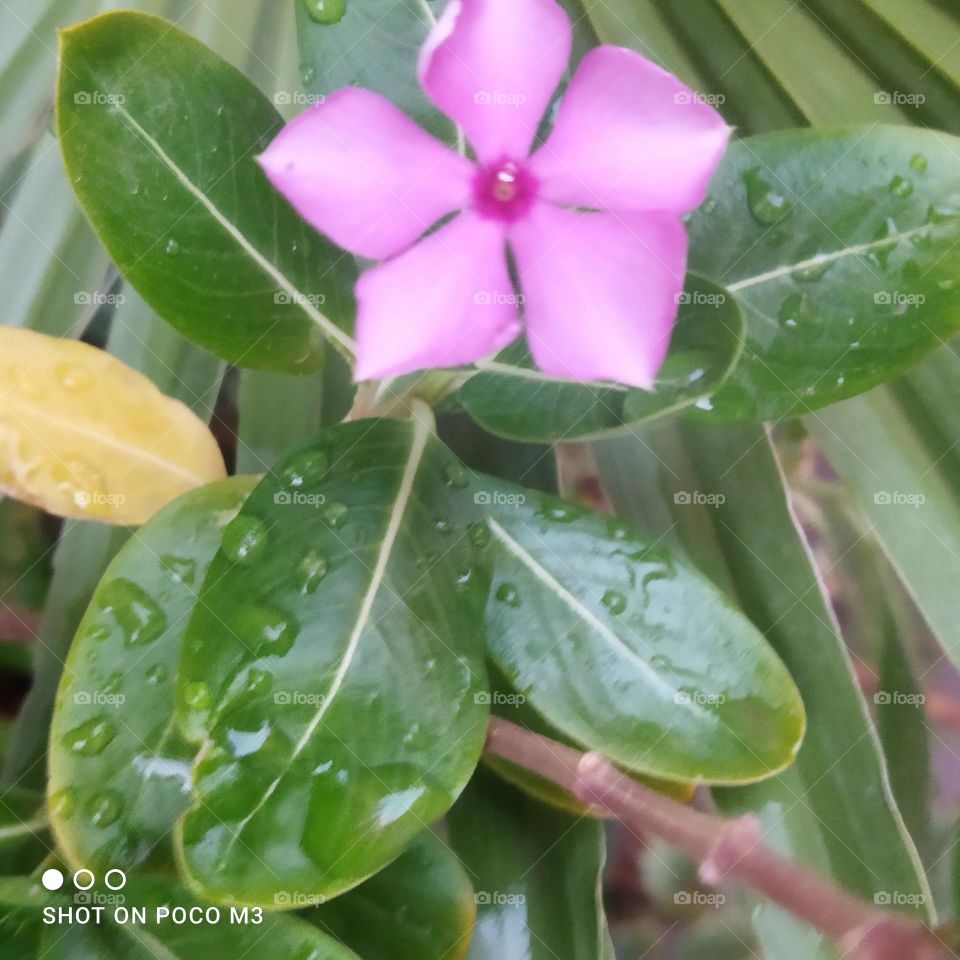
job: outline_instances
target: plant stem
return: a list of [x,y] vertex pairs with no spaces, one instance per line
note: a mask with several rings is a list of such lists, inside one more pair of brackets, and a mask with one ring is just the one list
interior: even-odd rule
[[700,879],[711,886],[727,880],[738,880],[805,921],[838,944],[849,960],[941,960],[953,955],[932,931],[908,915],[885,911],[856,898],[817,873],[782,857],[762,842],[759,821],[751,815],[731,820],[698,811],[675,801],[629,778],[599,754],[582,752],[495,717],[490,722],[486,751],[523,767],[559,785],[601,813],[617,819],[639,832],[655,835],[682,850],[699,864]]

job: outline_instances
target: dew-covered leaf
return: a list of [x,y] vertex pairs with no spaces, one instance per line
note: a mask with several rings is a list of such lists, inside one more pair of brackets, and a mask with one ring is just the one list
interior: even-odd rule
[[21,329],[0,326],[0,492],[38,506],[58,515],[127,525],[143,523],[181,493],[225,476],[224,463],[216,442],[208,427],[181,402],[163,395],[149,379],[107,353],[80,342],[52,337]]
[[289,907],[281,893],[331,897],[356,885],[397,857],[414,835],[447,810],[472,774],[483,746],[488,708],[478,695],[486,686],[481,617],[487,581],[477,564],[467,529],[453,520],[470,494],[466,472],[421,423],[369,420],[334,427],[284,461],[251,494],[237,518],[226,529],[221,550],[208,572],[185,642],[178,681],[178,708],[182,729],[202,747],[193,778],[194,803],[179,833],[183,868],[192,885],[212,898]]
[[233,477],[184,495],[152,519],[120,551],[106,571],[81,622],[64,669],[53,717],[49,758],[49,804],[60,849],[74,867],[129,869],[143,862],[168,866],[172,859],[169,832],[189,805],[190,771],[195,750],[180,737],[174,722],[176,671],[185,630],[206,571],[220,545],[223,531],[256,481],[253,477]]

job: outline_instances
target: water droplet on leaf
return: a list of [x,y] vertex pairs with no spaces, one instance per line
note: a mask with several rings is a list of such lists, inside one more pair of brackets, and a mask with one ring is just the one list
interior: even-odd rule
[[64,734],[61,742],[66,749],[72,753],[83,756],[92,757],[102,753],[115,737],[117,732],[114,724],[102,715],[88,720]]
[[344,16],[346,12],[346,0],[303,0],[304,7],[311,20],[319,24],[328,25],[338,23]]
[[229,523],[224,531],[222,545],[223,553],[232,560],[239,563],[252,563],[268,544],[269,535],[266,525],[257,517],[241,514]]
[[742,178],[746,188],[748,206],[751,213],[757,221],[764,225],[773,225],[784,219],[791,213],[792,205],[764,178],[759,167],[748,170],[744,173]]

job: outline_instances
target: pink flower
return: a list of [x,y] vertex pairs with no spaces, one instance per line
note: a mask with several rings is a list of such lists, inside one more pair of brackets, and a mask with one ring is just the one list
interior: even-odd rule
[[[666,353],[686,268],[687,236],[680,216],[702,203],[710,177],[725,148],[730,131],[718,113],[673,76],[631,50],[600,45],[585,56],[570,82],[547,140],[531,154],[538,127],[568,63],[571,47],[570,21],[555,0],[451,0],[421,51],[419,74],[424,91],[463,131],[477,159],[475,163],[438,143],[382,96],[362,89],[342,88],[286,125],[259,161],[272,181],[307,221],[342,247],[362,257],[385,261],[364,272],[357,285],[357,379],[370,379],[474,361],[504,347],[519,334],[518,301],[535,363],[548,374],[575,380],[605,379],[649,389]],[[508,268],[507,247],[513,256],[522,296],[516,297]],[[425,233],[453,212],[456,217]]]

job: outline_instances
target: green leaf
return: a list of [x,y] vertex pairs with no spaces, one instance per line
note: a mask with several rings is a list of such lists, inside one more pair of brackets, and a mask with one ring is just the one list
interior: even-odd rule
[[336,23],[322,22],[309,17],[308,8],[317,6],[315,0],[288,0],[296,8],[304,90],[310,95],[326,95],[337,89],[352,85],[375,91],[386,97],[438,138],[449,142],[455,139],[455,127],[425,96],[418,82],[417,63],[421,47],[444,5],[443,0],[393,0],[388,4],[375,0],[348,0],[346,14]]
[[525,796],[482,770],[448,817],[451,842],[473,879],[476,892],[477,922],[467,960],[602,960],[612,955],[600,895],[600,877],[604,860],[603,828],[599,822],[570,816]]
[[[596,815],[590,808],[557,784],[503,758],[490,754],[484,754],[484,763],[506,781],[538,800],[579,817]],[[578,746],[572,739],[561,734],[530,707],[525,696],[513,690],[494,665],[489,665],[488,670],[491,680],[490,700],[492,713],[521,727],[571,746]],[[691,800],[695,788],[693,784],[657,780],[633,773],[635,779],[683,802]]]
[[[22,953],[22,957],[41,957],[45,960],[135,960],[194,960],[199,956],[235,956],[250,960],[275,960],[280,957],[296,960],[359,960],[354,953],[301,919],[254,910],[236,911],[202,904],[168,878],[144,877],[131,880],[123,889],[121,905],[130,912],[125,923],[116,917],[111,900],[104,908],[100,923],[60,922],[36,928],[44,909],[74,906],[72,900],[60,894],[49,894],[37,883],[27,878],[0,878],[0,919],[7,917],[24,925],[27,933],[22,941],[39,940],[43,947],[35,953]],[[176,923],[170,915],[175,908],[197,911],[204,921]],[[138,923],[131,919],[134,907],[146,911],[147,923]],[[93,889],[97,894],[110,895],[102,883]]]
[[[762,784],[714,792],[728,813],[755,812],[761,819],[766,837],[786,855],[834,877],[841,885],[872,902],[875,893],[896,891],[920,897],[929,894],[914,848],[895,805],[877,737],[869,719],[846,652],[786,500],[778,464],[761,427],[748,425],[725,428],[664,423],[634,438],[597,444],[601,478],[618,512],[648,534],[685,549],[710,576],[733,595],[786,663],[803,697],[808,719],[807,735],[793,768]],[[820,939],[805,927],[796,939],[784,940],[780,911],[768,904],[760,909],[760,932],[776,956],[806,958],[801,945]],[[698,491],[700,504],[693,499],[676,495]],[[790,923],[791,939],[799,927]]]
[[7,850],[44,834],[49,827],[49,820],[46,815],[43,795],[35,792],[13,787],[0,792],[0,850]]
[[473,886],[463,867],[444,841],[430,830],[425,830],[415,838],[407,849],[391,864],[354,890],[304,915],[309,920],[348,946],[366,960],[462,960],[469,946],[476,916]]
[[189,805],[188,787],[194,751],[179,735],[174,724],[175,676],[186,625],[207,569],[220,545],[223,530],[256,482],[254,477],[235,477],[201,488],[178,499],[142,528],[120,551],[106,571],[81,622],[64,669],[51,730],[49,801],[59,847],[73,867],[128,869],[144,862],[167,866],[172,858],[167,835]]
[[755,627],[699,573],[653,541],[638,537],[622,524],[548,496],[537,496],[491,479],[477,477],[476,502],[488,505],[489,551],[494,563],[494,579],[487,611],[489,653],[511,683],[549,723],[580,744],[602,752],[626,768],[664,779],[735,783],[767,777],[791,763],[805,730],[803,707],[788,673]]
[[732,145],[712,183],[710,196],[691,221],[691,270],[725,285],[740,303],[746,319],[747,342],[740,362],[719,392],[706,404],[704,416],[714,421],[777,419],[810,411],[864,391],[900,373],[935,348],[960,325],[960,308],[954,288],[960,264],[960,164],[957,138],[927,130],[878,126],[834,132],[794,131],[756,136]]
[[583,383],[556,379],[535,369],[525,344],[518,341],[472,375],[457,394],[463,406],[482,427],[500,436],[521,441],[570,440],[610,433],[687,407],[714,394],[739,359],[743,340],[743,319],[734,299],[712,283],[689,276],[669,355],[658,375],[654,392],[601,383]]
[[[195,341],[228,360],[245,366],[303,372],[315,369],[322,363],[324,337],[348,355],[353,342],[343,330],[352,318],[354,263],[306,226],[271,186],[255,161],[283,121],[269,101],[234,68],[168,22],[132,11],[102,15],[63,33],[56,122],[70,180],[101,239],[121,271],[161,316]],[[111,163],[103,162],[103,143],[111,143]]]
[[960,564],[955,544],[960,540],[960,502],[956,494],[960,466],[955,449],[957,434],[954,391],[960,382],[960,363],[950,350],[941,352],[914,372],[909,383],[874,391],[869,397],[853,399],[806,418],[806,426],[843,481],[943,647],[955,664],[960,664],[960,639],[957,635],[955,593]]
[[255,489],[225,534],[222,550],[212,564],[188,630],[178,681],[178,710],[184,731],[203,746],[193,781],[195,804],[181,825],[183,868],[193,885],[210,898],[277,906],[282,892],[329,897],[353,887],[394,859],[418,831],[445,812],[470,777],[482,749],[488,710],[477,694],[486,686],[480,617],[487,584],[466,531],[453,520],[470,491],[465,471],[421,423],[366,420],[335,427],[285,461]]

